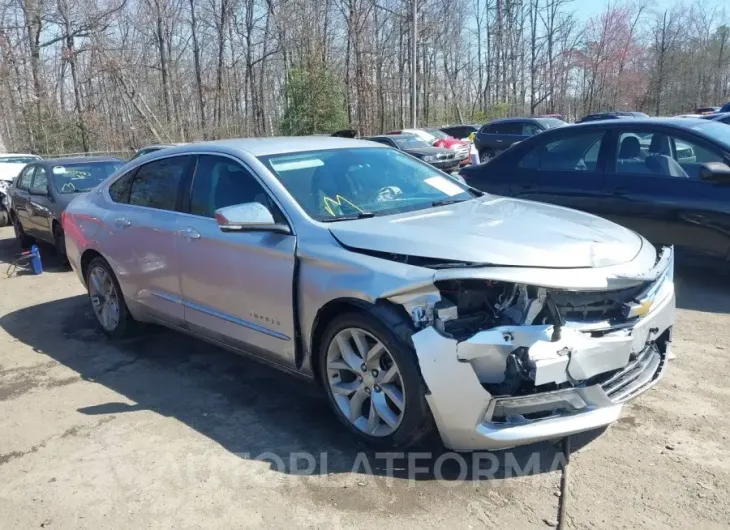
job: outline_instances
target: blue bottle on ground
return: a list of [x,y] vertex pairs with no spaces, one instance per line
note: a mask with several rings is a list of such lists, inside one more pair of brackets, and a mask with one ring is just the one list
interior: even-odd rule
[[32,245],[31,250],[32,257],[31,260],[31,267],[34,274],[38,275],[42,273],[42,265],[41,261],[40,252],[37,245]]

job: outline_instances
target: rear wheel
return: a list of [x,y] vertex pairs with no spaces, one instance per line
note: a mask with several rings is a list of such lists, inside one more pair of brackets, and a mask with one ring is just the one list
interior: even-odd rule
[[58,224],[54,224],[53,232],[54,240],[54,244],[56,252],[60,259],[65,263],[67,262],[66,250],[65,241],[65,235],[63,230]]
[[100,256],[91,261],[87,269],[86,280],[90,300],[95,315],[104,332],[112,338],[122,338],[132,333],[135,323],[128,309],[118,282],[109,264]]
[[481,151],[480,151],[479,155],[480,163],[484,163],[488,162],[491,158],[494,158],[495,154],[493,150],[488,148]]
[[325,331],[319,349],[319,371],[331,405],[337,417],[350,432],[369,444],[387,448],[405,448],[421,440],[433,430],[433,421],[425,399],[425,386],[422,382],[415,354],[407,343],[388,326],[370,314],[352,313],[339,316],[330,323]]

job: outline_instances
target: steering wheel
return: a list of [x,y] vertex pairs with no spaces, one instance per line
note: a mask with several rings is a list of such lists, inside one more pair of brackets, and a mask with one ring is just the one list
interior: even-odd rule
[[382,188],[377,192],[375,200],[377,202],[387,202],[395,200],[398,195],[402,194],[402,190],[396,186],[387,186]]

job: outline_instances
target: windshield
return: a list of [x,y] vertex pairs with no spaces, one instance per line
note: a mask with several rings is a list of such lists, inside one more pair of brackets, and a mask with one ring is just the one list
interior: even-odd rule
[[409,149],[416,148],[433,147],[422,139],[416,136],[410,135],[399,135],[391,137],[392,139],[400,149]]
[[312,218],[322,221],[327,221],[360,216],[384,215],[429,208],[442,202],[457,202],[474,198],[477,194],[458,181],[440,172],[432,167],[396,150],[377,148],[352,148],[266,156],[259,158],[278,179],[298,203]]
[[0,163],[13,163],[15,164],[20,163],[25,164],[33,162],[38,160],[41,158],[29,156],[20,156],[18,157],[4,157],[0,158]]
[[448,139],[452,137],[442,131],[437,129],[432,129],[428,128],[430,129],[425,129],[425,131],[438,139]]
[[62,165],[56,165],[52,167],[53,181],[59,193],[77,193],[89,191],[95,187],[123,165],[122,161],[105,161],[101,162],[74,163]]

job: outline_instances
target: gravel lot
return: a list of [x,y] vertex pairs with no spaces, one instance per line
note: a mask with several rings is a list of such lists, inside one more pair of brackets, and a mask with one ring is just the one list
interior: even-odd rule
[[[486,456],[500,465],[493,480],[458,480],[461,467],[435,443],[419,450],[436,452],[418,463],[431,469],[410,480],[400,458],[393,477],[388,477],[385,461],[352,442],[336,424],[317,388],[251,361],[172,332],[156,329],[125,344],[108,342],[97,329],[83,289],[74,274],[54,263],[50,250],[43,249],[46,272],[41,276],[21,275],[5,279],[4,268],[0,274],[0,528],[284,527],[319,528],[487,527],[544,528],[556,522],[561,472],[552,466],[558,450],[552,443]],[[730,347],[730,285],[726,278],[698,270],[683,270],[677,279],[678,311],[674,347],[676,355],[663,382],[624,409],[623,418],[607,431],[580,438],[571,461],[569,524],[575,528],[678,527],[726,528],[730,522],[730,435],[728,378]],[[10,228],[0,229],[0,264],[9,262],[17,251]],[[313,472],[302,471],[309,463],[300,453],[313,453],[317,461]],[[515,462],[530,473],[520,477],[509,476]]]

